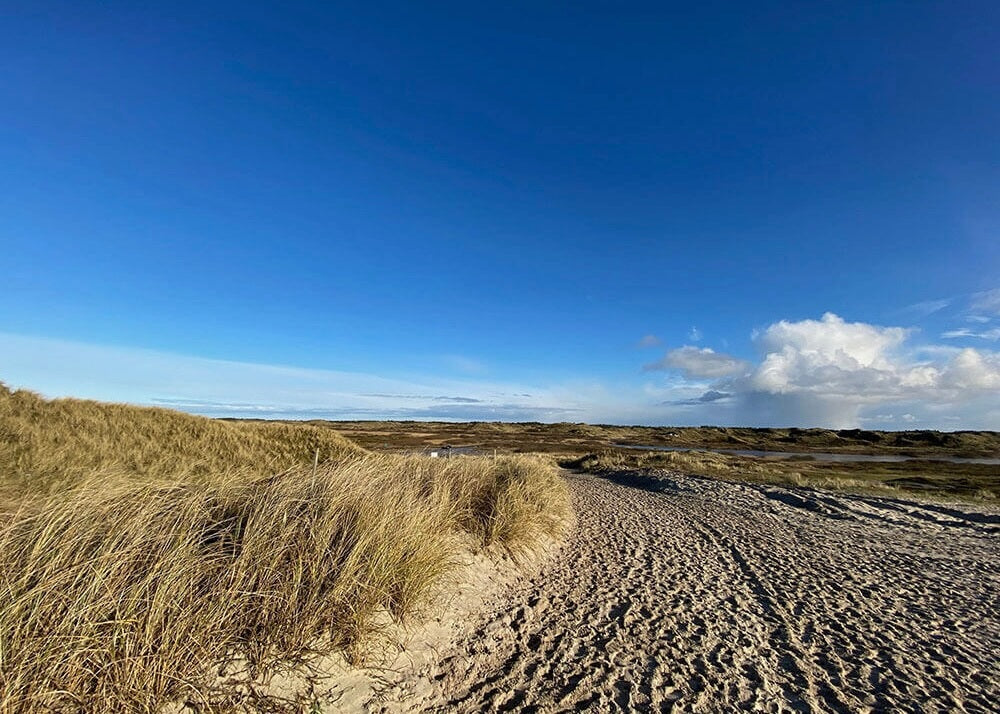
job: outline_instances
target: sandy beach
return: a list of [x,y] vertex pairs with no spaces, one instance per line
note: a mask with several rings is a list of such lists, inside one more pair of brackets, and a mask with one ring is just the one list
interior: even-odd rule
[[1000,576],[1000,512],[989,509],[723,482],[663,473],[655,480],[636,475],[607,479],[573,475],[569,477],[579,524],[567,544],[525,582],[501,588],[469,622],[462,637],[416,676],[421,685],[395,688],[398,699],[371,705],[371,709],[423,711],[767,711],[771,712],[868,711],[994,711],[1000,692],[1000,622],[997,611]]

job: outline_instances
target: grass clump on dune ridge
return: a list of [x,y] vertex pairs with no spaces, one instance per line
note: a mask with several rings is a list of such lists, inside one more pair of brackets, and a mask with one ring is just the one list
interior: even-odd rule
[[[206,710],[221,708],[215,673],[227,663],[241,663],[256,677],[338,649],[354,659],[363,658],[389,616],[398,621],[421,609],[464,547],[495,547],[519,552],[537,539],[560,534],[570,515],[566,486],[550,464],[528,457],[430,459],[421,457],[358,454],[347,448],[340,460],[312,471],[311,465],[257,478],[240,469],[175,478],[102,470],[88,478],[74,468],[50,474],[62,487],[35,495],[25,494],[23,475],[15,471],[22,496],[0,519],[0,712],[57,711],[153,711],[167,702],[187,700]],[[75,402],[92,411],[105,405]],[[161,419],[188,417],[160,411]],[[79,447],[73,443],[64,446],[67,455]]]
[[346,456],[364,453],[363,449],[330,430],[312,426],[262,422],[225,422],[164,409],[72,399],[47,400],[27,390],[12,391],[0,382],[0,478],[6,489],[23,487],[33,493],[62,487],[91,476],[98,470],[150,477],[209,479],[236,472],[249,476],[263,476],[312,462],[317,449],[322,461],[336,461]]

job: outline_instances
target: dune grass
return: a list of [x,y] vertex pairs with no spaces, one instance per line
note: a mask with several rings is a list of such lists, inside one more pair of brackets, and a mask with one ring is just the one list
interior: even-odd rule
[[[462,548],[530,549],[537,540],[561,534],[570,515],[566,487],[551,464],[529,457],[431,459],[418,456],[370,455],[329,433],[326,447],[341,449],[319,469],[300,465],[268,473],[282,459],[309,463],[318,438],[314,433],[296,434],[294,424],[275,431],[214,422],[171,412],[65,400],[51,402],[8,393],[2,423],[16,443],[4,445],[3,476],[19,494],[0,515],[0,712],[64,711],[69,712],[154,711],[167,702],[188,701],[205,711],[218,708],[217,672],[228,663],[240,662],[255,678],[335,650],[362,661],[387,619],[404,620],[425,605]],[[55,410],[59,438],[45,434],[48,409]],[[170,472],[168,463],[176,447],[179,475]],[[27,404],[36,418],[17,413],[17,404]],[[196,435],[195,445],[178,435],[182,432]],[[126,424],[133,417],[138,425],[131,436]],[[43,488],[30,490],[35,477]]]
[[322,464],[365,452],[361,447],[330,430],[314,426],[263,422],[225,422],[159,408],[148,408],[75,399],[47,400],[28,390],[12,391],[0,382],[0,487],[34,492],[55,490],[93,476],[94,472],[125,473],[143,477],[200,480],[238,473],[247,476],[261,476],[312,463],[317,450]]

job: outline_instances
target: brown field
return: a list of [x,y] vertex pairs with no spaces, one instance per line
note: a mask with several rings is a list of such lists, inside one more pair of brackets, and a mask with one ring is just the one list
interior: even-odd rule
[[[523,423],[367,422],[313,421],[314,426],[329,428],[370,449],[389,452],[433,449],[447,444],[485,453],[541,453],[553,455],[564,466],[598,471],[647,468],[670,469],[686,473],[762,483],[815,486],[860,491],[904,492],[951,498],[1000,498],[1000,466],[994,465],[939,462],[929,459],[945,457],[1000,458],[1000,433],[985,431],[936,432],[932,431],[882,432],[857,430],[724,428],[720,427],[626,427],[563,423],[557,424]],[[619,448],[618,443],[692,448],[868,454],[888,454],[918,458],[914,461],[890,463],[859,462],[851,463],[799,459],[783,460],[701,452],[650,452]]]
[[403,450],[439,447],[444,444],[524,453],[580,453],[610,448],[617,444],[632,444],[715,449],[760,450],[783,452],[809,451],[862,454],[895,454],[906,456],[1000,457],[1000,433],[989,431],[909,431],[891,432],[858,430],[741,428],[727,427],[657,427],[594,425],[578,423],[425,422],[373,421],[334,421],[314,420],[306,423],[332,429],[367,448],[382,450]]

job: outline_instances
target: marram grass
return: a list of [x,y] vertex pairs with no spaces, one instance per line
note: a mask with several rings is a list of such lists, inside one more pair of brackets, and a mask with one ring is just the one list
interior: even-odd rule
[[[188,701],[209,709],[215,673],[228,662],[242,662],[257,676],[318,653],[341,651],[359,660],[388,615],[400,621],[420,607],[453,564],[459,548],[491,546],[516,551],[562,531],[570,511],[564,482],[547,462],[526,457],[434,459],[366,454],[344,441],[340,455],[314,471],[309,465],[256,476],[252,459],[228,469],[223,460],[225,445],[207,438],[201,444],[220,471],[185,468],[204,461],[203,453],[177,439],[183,459],[178,477],[165,466],[170,452],[126,438],[127,451],[145,455],[146,473],[89,462],[90,476],[76,466],[70,454],[95,454],[95,434],[88,432],[78,445],[67,430],[59,443],[63,467],[19,444],[3,452],[22,455],[17,469],[4,462],[5,476],[19,494],[0,515],[0,712],[152,712],[171,701]],[[314,441],[294,436],[275,446],[250,429],[246,442],[226,441],[242,459],[249,450],[310,459]],[[176,427],[201,435],[226,424],[161,410],[136,410],[168,432]],[[74,421],[69,406],[80,405],[87,430],[93,428],[103,404],[63,401],[59,429]],[[41,491],[32,495],[24,463],[43,464]],[[106,415],[106,423],[128,422],[130,407],[113,406]],[[107,439],[109,463],[120,457],[115,440]],[[160,433],[147,422],[145,435],[155,443]],[[7,410],[1,424],[18,423]]]
[[61,488],[91,476],[97,471],[124,473],[136,476],[213,480],[221,474],[268,475],[293,467],[311,464],[317,452],[322,463],[365,452],[360,447],[330,430],[315,426],[261,422],[225,422],[164,409],[72,399],[47,400],[27,390],[12,391],[0,383],[0,484],[8,493],[23,486],[30,493]]

